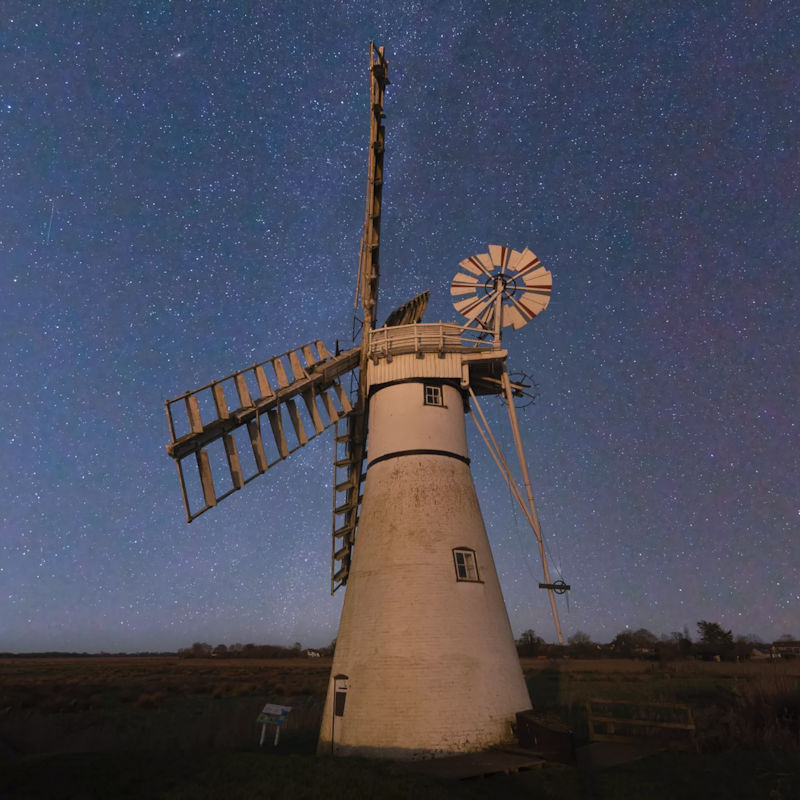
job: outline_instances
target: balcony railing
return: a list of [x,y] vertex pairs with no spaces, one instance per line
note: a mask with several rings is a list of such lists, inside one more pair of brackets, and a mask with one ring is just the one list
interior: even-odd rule
[[493,348],[492,338],[482,339],[477,331],[467,329],[456,323],[411,323],[413,324],[385,327],[371,331],[368,354],[375,364],[381,358],[390,358],[394,355],[415,353],[421,356],[426,353],[436,353],[442,355],[446,353],[463,353],[488,351]]

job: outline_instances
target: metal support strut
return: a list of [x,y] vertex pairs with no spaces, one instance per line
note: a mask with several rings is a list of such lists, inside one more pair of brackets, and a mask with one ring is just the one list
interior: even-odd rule
[[481,422],[470,412],[478,430],[513,495],[523,512],[536,538],[544,575],[544,585],[540,584],[541,588],[547,589],[559,645],[563,643],[563,635],[555,600],[554,585],[551,580],[539,522],[535,507],[531,485],[519,429],[509,376],[504,364],[501,378],[503,391],[507,406],[518,458],[522,473],[526,496],[524,499],[498,444],[491,431],[473,389],[469,389],[473,405],[477,409]]

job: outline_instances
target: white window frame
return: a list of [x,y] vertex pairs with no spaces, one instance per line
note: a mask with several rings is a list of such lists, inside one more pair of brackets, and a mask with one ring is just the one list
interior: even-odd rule
[[441,385],[431,384],[423,384],[423,396],[424,404],[427,405],[441,407],[445,407],[444,404],[443,388]]
[[480,582],[475,549],[463,547],[453,548],[453,557],[457,581],[462,582]]

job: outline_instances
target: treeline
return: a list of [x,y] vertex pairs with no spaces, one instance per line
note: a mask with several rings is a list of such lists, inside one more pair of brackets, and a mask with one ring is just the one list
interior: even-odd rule
[[644,628],[621,631],[610,643],[596,643],[584,632],[578,631],[569,637],[566,645],[548,644],[532,630],[526,630],[516,642],[518,652],[521,657],[578,658],[648,658],[666,661],[687,658],[710,660],[743,660],[751,658],[793,658],[800,654],[800,643],[787,633],[774,643],[766,643],[754,634],[734,636],[732,630],[726,630],[717,623],[702,620],[697,622],[697,637],[693,640],[686,626],[682,631],[659,636]]
[[245,644],[236,643],[231,645],[220,644],[213,646],[207,643],[196,642],[189,648],[185,648],[178,651],[178,658],[244,658],[261,659],[294,658],[313,656],[332,656],[335,645],[335,641],[326,647],[314,649],[303,649],[301,643],[297,642],[291,647],[265,644],[259,645],[251,643]]

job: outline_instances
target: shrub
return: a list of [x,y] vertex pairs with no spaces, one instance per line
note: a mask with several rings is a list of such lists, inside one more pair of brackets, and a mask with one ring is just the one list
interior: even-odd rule
[[729,747],[743,746],[758,749],[765,748],[784,751],[800,751],[800,681],[789,676],[776,675],[752,680],[734,690],[732,706],[721,720],[727,729],[727,740],[724,744]]

